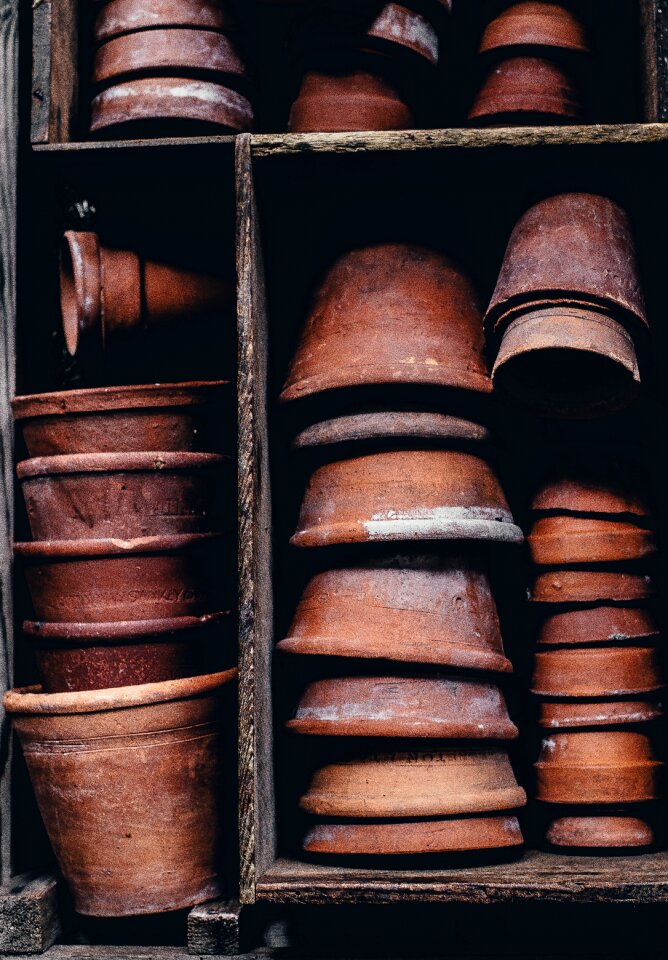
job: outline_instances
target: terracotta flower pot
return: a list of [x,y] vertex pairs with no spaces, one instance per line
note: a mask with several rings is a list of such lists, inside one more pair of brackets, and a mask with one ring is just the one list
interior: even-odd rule
[[505,48],[520,47],[548,47],[580,53],[589,53],[583,26],[573,13],[560,4],[540,2],[519,2],[511,5],[487,25],[481,41],[480,52],[485,53]]
[[149,5],[142,0],[107,0],[100,8],[95,21],[94,34],[97,44],[123,34],[157,28],[176,27],[182,28],[186,27],[220,31],[226,33],[235,33],[237,28],[236,20],[229,4],[220,3],[219,0],[153,0]]
[[23,625],[24,634],[32,640],[43,690],[48,693],[89,690],[158,682],[209,673],[213,669],[229,663],[236,659],[229,613],[217,613],[203,616],[144,621],[132,621],[109,623],[46,623],[39,621],[26,621]]
[[570,69],[547,58],[534,56],[514,56],[492,65],[477,93],[468,115],[469,122],[478,125],[513,125],[575,122],[582,119],[585,114],[579,87]]
[[663,688],[660,661],[655,648],[625,647],[584,647],[557,649],[535,653],[532,692],[542,696],[576,698],[616,697],[646,693]]
[[594,448],[593,450],[577,449],[567,452],[559,451],[558,458],[534,495],[531,504],[533,514],[553,513],[593,514],[615,518],[619,515],[646,517],[651,515],[648,499],[647,478],[639,464],[615,453]]
[[479,298],[468,277],[452,260],[433,250],[406,244],[384,244],[355,250],[340,257],[329,270],[315,297],[280,399],[289,401],[331,390],[366,385],[417,384],[454,387],[484,393],[491,391],[491,382],[485,361]]
[[662,765],[655,757],[651,740],[644,734],[632,730],[602,730],[562,732],[551,734],[543,740],[539,760],[535,765],[537,776],[536,799],[552,803],[585,804],[627,803],[657,799],[660,792],[660,776]]
[[654,532],[631,523],[569,516],[550,516],[537,518],[527,538],[533,562],[538,565],[551,565],[562,566],[571,564],[615,562],[640,559],[651,555],[657,550]]
[[397,3],[390,2],[383,5],[378,14],[366,31],[366,39],[380,41],[381,45],[380,49],[392,49],[397,46],[421,59],[431,66],[437,66],[439,61],[439,37],[436,29],[429,19],[415,10]]
[[566,847],[609,849],[632,848],[650,846],[656,841],[653,828],[647,820],[638,817],[616,814],[614,815],[580,816],[558,817],[551,822],[546,835],[548,842],[555,846]]
[[182,452],[232,450],[234,441],[231,435],[225,435],[225,410],[232,396],[231,385],[225,381],[107,387],[20,396],[12,401],[15,420],[20,424],[29,456],[34,457],[68,454],[139,452],[150,450]]
[[335,73],[322,71],[308,71],[303,77],[299,93],[290,110],[288,129],[292,132],[338,132],[368,130],[387,130],[408,129],[415,125],[412,109],[402,98],[392,83],[382,75],[363,70],[343,70]]
[[301,697],[294,716],[286,725],[289,729],[302,734],[340,736],[424,737],[457,739],[492,739],[509,740],[517,737],[518,731],[510,719],[503,695],[497,684],[460,677],[408,677],[383,675],[371,677],[344,677],[320,680],[310,683]]
[[308,584],[300,601],[287,637],[278,642],[278,649],[293,653],[430,663],[509,673],[513,667],[504,654],[498,616],[489,581],[481,558],[475,554],[458,552],[451,556],[399,557],[348,568],[337,568],[316,574]]
[[214,534],[190,534],[175,536],[149,537],[127,541],[108,539],[46,541],[15,544],[15,552],[22,559],[37,619],[52,622],[74,622],[93,623],[197,616],[226,608],[233,592],[232,574],[224,575],[225,564],[233,565],[233,548],[230,541]]
[[522,541],[521,531],[515,526],[500,486],[488,463],[479,456],[454,450],[423,449],[386,451],[327,463],[316,469],[309,480],[302,505],[297,530],[291,540],[294,546],[309,547],[368,541],[407,541],[433,539],[484,540],[518,543]]
[[108,340],[144,329],[180,322],[186,324],[203,316],[218,316],[232,311],[235,295],[232,283],[211,275],[198,274],[173,265],[147,260],[132,250],[111,248],[101,245],[97,234],[89,231],[66,231],[61,245],[60,260],[60,299],[64,336],[69,353],[73,356],[90,341],[101,341],[104,345]]
[[303,810],[321,816],[374,818],[399,817],[423,817],[490,812],[515,809],[525,805],[527,795],[517,784],[507,755],[503,750],[495,749],[453,747],[447,750],[424,751],[380,754],[358,760],[327,765],[315,772],[307,792],[299,802]]
[[566,604],[597,603],[608,601],[624,603],[631,601],[644,600],[654,596],[655,591],[651,576],[625,572],[620,573],[594,570],[560,570],[546,572],[537,576],[530,591],[530,598],[533,602]]
[[237,670],[224,673],[112,690],[44,695],[37,686],[10,691],[3,702],[19,736],[37,800],[56,857],[73,894],[75,910],[84,915],[118,917],[183,909],[221,895],[219,872],[227,844],[220,833],[221,749],[219,732],[222,694]]
[[659,630],[652,614],[643,607],[627,607],[602,604],[596,607],[559,612],[547,617],[542,623],[537,638],[538,644],[546,645],[561,644],[583,644],[625,642],[632,640],[638,644],[642,641],[650,642],[659,636]]
[[490,440],[490,431],[482,425],[462,418],[428,412],[403,411],[395,412],[384,411],[347,415],[323,420],[308,427],[298,433],[292,441],[293,449],[303,449],[364,441],[372,441],[392,439],[416,439],[464,441],[481,444]]
[[304,840],[304,850],[311,853],[347,855],[400,855],[458,852],[498,849],[522,845],[523,839],[519,823],[516,817],[507,815],[493,817],[458,818],[375,823],[318,823],[310,828]]
[[625,726],[629,724],[646,723],[664,716],[661,704],[650,700],[597,700],[593,701],[561,700],[541,701],[539,708],[539,725],[546,729],[568,729],[619,726]]

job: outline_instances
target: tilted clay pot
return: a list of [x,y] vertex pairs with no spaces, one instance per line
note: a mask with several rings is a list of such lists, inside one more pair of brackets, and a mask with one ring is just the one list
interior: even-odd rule
[[293,653],[430,663],[509,673],[513,667],[504,654],[498,616],[488,577],[481,556],[459,551],[454,554],[425,557],[394,557],[360,566],[328,570],[314,575],[303,593],[287,636],[278,643],[278,649]]
[[233,547],[232,542],[213,534],[186,534],[176,536],[148,537],[131,540],[98,539],[47,541],[15,544],[15,552],[22,559],[37,619],[52,622],[98,622],[157,619],[201,615],[228,607],[233,589],[232,573],[223,573],[226,562],[232,567]]
[[149,5],[142,0],[107,0],[100,8],[95,21],[94,31],[95,41],[99,43],[127,33],[158,28],[195,28],[232,33],[236,32],[237,24],[230,4],[221,3],[217,0],[153,0]]
[[468,120],[475,125],[513,125],[575,122],[582,119],[585,114],[580,91],[572,71],[565,66],[543,57],[533,56],[514,56],[492,65],[486,75],[469,111]]
[[94,340],[100,340],[104,344],[110,339],[144,329],[176,322],[188,323],[202,316],[217,317],[233,309],[234,297],[233,284],[215,276],[195,273],[177,266],[145,259],[134,250],[106,247],[100,243],[98,235],[90,231],[65,231],[60,252],[60,299],[64,336],[69,353],[74,357],[81,347]]
[[530,598],[533,602],[568,604],[591,603],[600,603],[605,601],[624,602],[648,599],[656,593],[650,576],[642,574],[593,570],[560,570],[542,573],[536,577],[530,591]]
[[300,800],[301,809],[320,816],[373,818],[402,817],[410,818],[500,811],[519,808],[526,803],[526,794],[516,781],[506,752],[498,749],[452,747],[430,751],[380,754],[352,761],[327,765],[316,771],[307,792]]
[[426,820],[374,823],[318,823],[310,828],[304,840],[304,850],[311,853],[347,855],[403,855],[499,849],[522,845],[523,839],[519,823],[515,816],[499,816]]
[[635,731],[606,729],[552,733],[543,740],[539,758],[535,765],[537,776],[536,799],[552,803],[585,804],[627,803],[653,800],[659,797],[662,762],[655,759],[653,746],[648,736]]
[[556,649],[535,653],[532,692],[546,697],[571,697],[576,698],[617,697],[651,692],[662,688],[660,660],[656,649],[636,646],[610,647],[599,646]]
[[366,385],[417,384],[454,387],[484,393],[491,392],[491,383],[485,360],[479,298],[469,278],[451,259],[436,251],[409,244],[381,244],[347,252],[334,263],[317,291],[280,399],[286,402],[330,390]]
[[537,518],[527,538],[533,562],[537,565],[550,565],[561,566],[570,564],[615,562],[640,559],[651,555],[657,550],[654,532],[631,523],[569,516],[550,516]]
[[573,13],[560,4],[540,2],[519,2],[511,5],[487,25],[483,34],[480,47],[480,53],[512,47],[548,47],[580,53],[588,53],[588,47],[583,27]]
[[233,661],[235,653],[229,613],[217,613],[196,617],[182,617],[170,619],[105,623],[47,623],[39,621],[26,621],[23,625],[24,634],[33,641],[39,674],[44,692],[49,693],[98,689],[158,682],[208,673]]
[[380,74],[372,73],[367,70],[353,70],[337,72],[326,72],[322,71],[309,71],[303,77],[299,93],[290,110],[288,128],[290,132],[338,132],[372,130],[389,130],[408,129],[415,125],[413,112],[390,81]]
[[371,40],[380,41],[380,49],[391,50],[399,45],[404,51],[414,54],[432,66],[437,66],[439,59],[439,37],[436,29],[429,19],[415,10],[397,3],[390,2],[383,5],[378,14],[366,31],[367,42]]
[[404,411],[392,412],[383,411],[348,415],[323,420],[304,429],[295,436],[292,445],[294,449],[303,449],[369,440],[406,439],[422,439],[435,440],[444,439],[474,443],[482,443],[490,440],[490,431],[482,425],[463,418],[429,412]]
[[539,725],[546,729],[567,729],[618,726],[639,723],[646,723],[664,716],[661,704],[651,700],[600,700],[588,701],[566,700],[543,700],[539,706]]
[[385,451],[336,461],[319,466],[311,475],[306,489],[296,532],[290,541],[294,546],[304,547],[371,541],[406,541],[432,539],[487,540],[518,543],[522,541],[521,531],[515,526],[501,487],[489,464],[479,456],[455,450],[413,449]]
[[647,517],[651,515],[648,499],[647,476],[639,464],[615,453],[594,448],[593,450],[577,449],[566,452],[559,451],[558,458],[534,495],[530,505],[533,514],[551,513],[600,515],[614,519],[621,515]]
[[286,725],[289,729],[302,734],[342,736],[423,737],[458,739],[494,739],[509,740],[517,737],[518,731],[510,719],[504,698],[497,684],[460,677],[408,677],[383,675],[370,677],[343,677],[320,680],[310,683],[301,697],[294,716]]
[[183,909],[221,895],[219,873],[223,857],[232,855],[232,850],[226,851],[220,829],[222,765],[220,729],[221,699],[236,670],[161,683],[90,692],[43,694],[38,686],[12,690],[3,701],[18,734],[42,817],[59,865],[72,892],[76,911],[87,916],[118,917]]
[[632,640],[636,642],[645,641],[649,642],[659,636],[659,631],[653,615],[643,607],[629,607],[604,605],[593,607],[556,613],[545,618],[541,625],[537,639],[538,644],[546,645],[561,644],[583,644],[625,642]]
[[638,817],[616,814],[612,815],[558,817],[551,822],[546,835],[548,842],[555,846],[566,847],[612,849],[641,847],[653,845],[655,838],[653,828],[647,820]]
[[77,454],[158,451],[231,451],[235,442],[230,429],[227,435],[225,414],[232,397],[231,383],[221,381],[105,387],[21,396],[15,398],[12,403],[15,419],[21,427],[29,457],[39,457],[66,454]]

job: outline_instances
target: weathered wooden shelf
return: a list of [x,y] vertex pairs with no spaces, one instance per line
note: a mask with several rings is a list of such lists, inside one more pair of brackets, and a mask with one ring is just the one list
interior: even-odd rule
[[194,147],[225,146],[232,148],[235,138],[231,135],[215,135],[215,136],[181,137],[142,139],[105,140],[101,141],[76,141],[64,143],[53,143],[33,144],[32,148],[35,153],[58,155],[63,154],[82,153],[112,152],[118,150],[126,150],[138,152],[145,150],[158,150],[177,147],[183,149],[189,149]]

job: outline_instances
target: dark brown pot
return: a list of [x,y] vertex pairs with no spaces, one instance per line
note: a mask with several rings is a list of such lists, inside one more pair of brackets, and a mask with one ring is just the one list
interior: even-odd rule
[[37,620],[52,622],[107,622],[157,619],[199,615],[226,608],[233,594],[232,572],[234,549],[231,541],[213,534],[190,534],[170,537],[150,537],[126,541],[105,539],[47,541],[15,544],[15,552],[23,561]]
[[100,8],[95,21],[94,34],[97,43],[101,43],[123,34],[158,28],[186,27],[213,30],[229,33],[236,33],[237,23],[229,4],[222,3],[217,0],[154,0],[149,4],[141,0],[107,0]]
[[469,122],[479,125],[513,125],[575,122],[582,119],[585,113],[578,85],[571,72],[564,66],[549,59],[535,56],[514,56],[493,65],[488,72],[468,114]]
[[566,700],[543,700],[539,706],[539,725],[546,729],[568,729],[622,726],[630,724],[646,723],[663,717],[662,704],[649,700],[598,700],[588,701]]
[[632,607],[603,605],[556,613],[546,618],[541,625],[536,642],[543,645],[564,644],[583,644],[625,642],[632,640],[638,643],[642,641],[651,641],[659,636],[659,631],[653,615],[643,607]]
[[205,674],[230,663],[236,658],[229,613],[217,613],[196,617],[183,617],[170,620],[132,621],[109,623],[47,623],[27,620],[23,626],[24,634],[33,641],[40,678],[44,692],[49,693],[89,690],[158,682]]
[[588,47],[582,24],[570,11],[560,4],[540,2],[519,2],[511,5],[486,26],[481,42],[480,53],[486,53],[504,48],[521,47],[547,47],[581,53],[588,53]]
[[552,845],[562,847],[605,849],[637,848],[652,845],[655,840],[654,830],[648,821],[635,816],[626,816],[619,813],[612,815],[558,817],[552,821],[545,837]]
[[541,565],[567,566],[571,564],[617,562],[640,559],[651,555],[657,550],[654,532],[631,523],[587,517],[567,516],[547,516],[536,519],[527,538],[534,564]]
[[396,130],[414,127],[414,118],[412,110],[389,81],[380,75],[360,70],[348,72],[330,73],[312,71],[304,75],[299,93],[290,110],[288,129],[292,132],[339,132],[369,130]]
[[156,384],[106,387],[30,395],[15,398],[12,403],[15,419],[20,424],[29,456],[36,457],[66,454],[77,454],[158,451],[232,451],[235,439],[225,431],[225,408],[232,399],[231,385],[225,381],[173,384]]
[[618,697],[652,692],[663,688],[659,656],[655,648],[631,646],[615,647],[604,647],[598,646],[557,649],[535,653],[532,692],[546,697],[576,698]]
[[224,859],[233,855],[233,845],[221,833],[223,762],[220,724],[223,693],[236,675],[236,669],[221,674],[91,692],[44,694],[38,686],[10,691],[3,701],[20,739],[35,794],[54,852],[73,895],[75,910],[83,915],[117,917],[180,910],[222,895],[220,872]]
[[530,510],[535,514],[551,513],[586,514],[603,516],[612,519],[621,519],[620,515],[629,515],[635,517],[647,517],[651,515],[648,499],[648,487],[646,474],[638,464],[619,454],[595,448],[591,450],[578,449],[567,452],[560,451],[557,460],[533,497]]
[[654,596],[655,590],[651,577],[647,575],[623,572],[623,573],[593,570],[562,570],[546,572],[535,577],[529,598],[535,602],[561,604],[600,603],[610,601],[625,603],[631,601],[644,600]]

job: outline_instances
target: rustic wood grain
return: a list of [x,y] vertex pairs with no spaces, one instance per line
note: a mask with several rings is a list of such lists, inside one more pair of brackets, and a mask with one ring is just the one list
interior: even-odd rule
[[216,901],[195,907],[188,915],[187,928],[188,952],[192,955],[238,955],[240,950],[240,920],[242,908],[238,901]]
[[642,48],[641,53],[641,65],[645,106],[645,120],[656,121],[662,122],[668,120],[668,6],[656,0],[640,0]]
[[74,139],[78,108],[78,21],[76,0],[33,0],[33,61],[31,123],[31,139],[33,143],[66,142]]
[[[55,945],[43,955],[45,960],[193,960],[193,955],[184,953],[183,948],[163,946],[119,946],[97,945],[92,946],[74,945]],[[244,955],[238,960],[271,960],[273,952],[267,949],[261,949]],[[21,960],[20,956],[14,960]]]
[[57,887],[56,880],[49,876],[34,878],[20,876],[13,879],[11,884],[0,888],[0,954],[33,954],[42,953],[54,943],[60,931],[57,903]]

